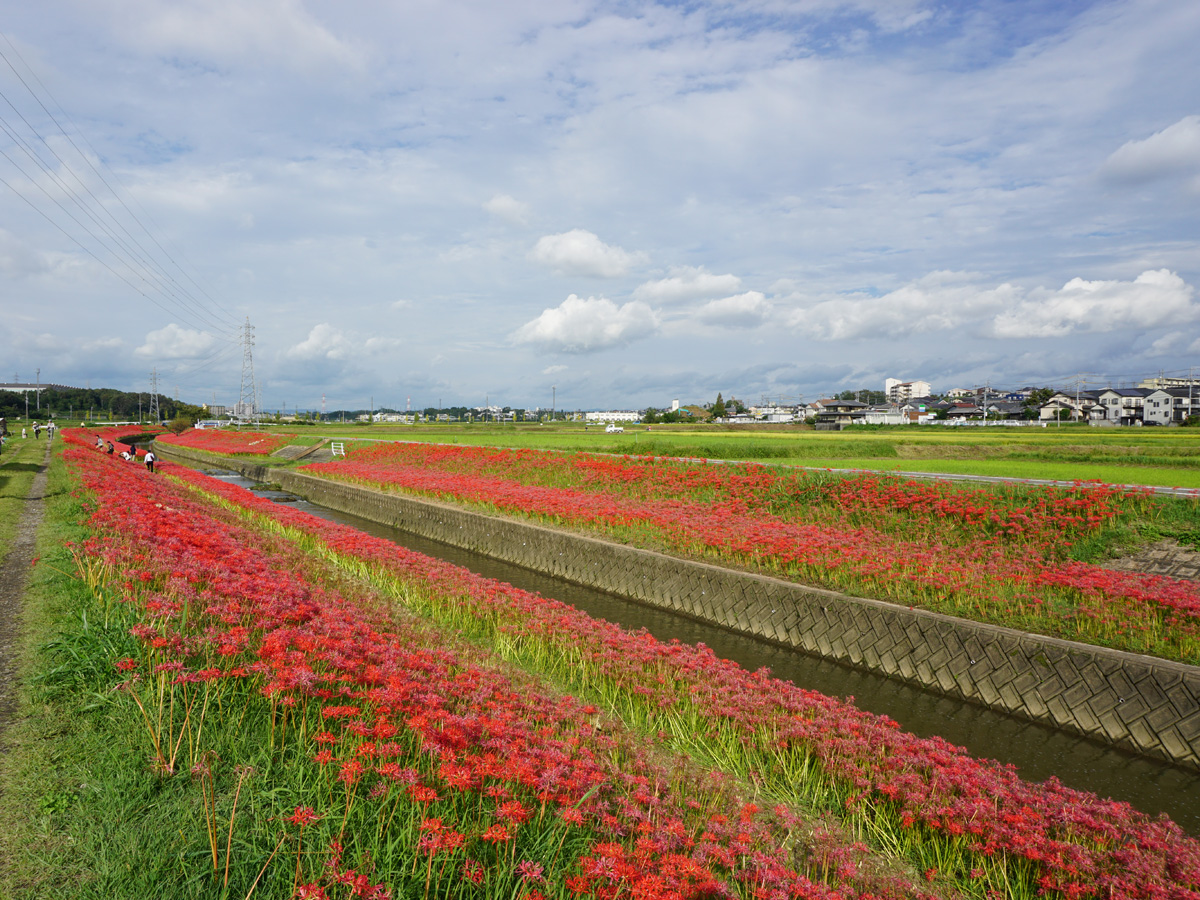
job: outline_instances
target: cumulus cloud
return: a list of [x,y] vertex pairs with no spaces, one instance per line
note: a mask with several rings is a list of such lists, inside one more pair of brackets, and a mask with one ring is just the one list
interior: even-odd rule
[[541,315],[516,330],[511,336],[515,343],[537,345],[548,349],[569,353],[584,353],[624,344],[653,333],[658,329],[658,318],[650,307],[639,301],[631,301],[620,306],[605,297],[583,299],[572,293],[559,307],[544,310]]
[[546,266],[563,275],[613,277],[624,275],[632,265],[640,261],[641,255],[628,252],[621,248],[605,244],[593,233],[579,228],[564,233],[542,236],[528,256],[531,260]]
[[1128,141],[1117,150],[1102,165],[1101,174],[1113,180],[1143,183],[1161,178],[1183,175],[1197,176],[1193,181],[1193,187],[1200,187],[1200,115],[1191,115],[1143,140]]
[[981,285],[979,276],[969,273],[936,272],[880,297],[857,296],[822,300],[806,309],[795,310],[787,317],[790,326],[820,340],[898,337],[968,328],[972,335],[1005,338],[1061,337],[1079,333],[1103,333],[1125,328],[1139,330],[1184,323],[1200,318],[1200,307],[1193,303],[1194,289],[1176,274],[1164,269],[1144,272],[1132,281],[1088,281],[1076,277],[1059,289],[1037,288],[1030,291],[1007,283],[992,287]]
[[952,329],[994,314],[1018,299],[1019,290],[1010,284],[983,290],[977,283],[978,276],[971,273],[938,271],[882,296],[855,295],[824,300],[808,308],[795,311],[788,317],[791,326],[817,339],[830,340],[903,336]]
[[1192,301],[1194,289],[1175,273],[1162,269],[1144,272],[1131,282],[1071,280],[1058,291],[1035,290],[1028,298],[996,317],[993,324],[995,335],[1001,337],[1060,337],[1079,332],[1110,332],[1120,328],[1145,329],[1169,325],[1178,325],[1196,319],[1200,310]]
[[740,294],[711,301],[700,308],[696,313],[697,318],[706,324],[748,328],[762,324],[771,307],[761,292],[750,291]]
[[710,273],[703,267],[675,267],[668,278],[645,282],[634,290],[633,297],[646,302],[664,304],[703,299],[717,298],[737,292],[742,286],[741,279],[731,274],[718,275]]
[[212,335],[205,332],[184,328],[172,322],[161,329],[148,333],[143,344],[134,350],[134,355],[141,358],[158,360],[175,359],[192,359],[209,353],[216,345],[217,339]]
[[290,347],[285,354],[289,359],[304,360],[343,360],[349,358],[354,351],[354,344],[344,332],[328,323],[322,323],[313,327],[306,339]]
[[531,210],[528,205],[506,194],[499,194],[494,196],[483,205],[484,209],[495,217],[505,220],[513,224],[522,225],[527,224]]
[[555,365],[552,365],[542,370],[541,375],[554,375],[568,370],[568,366],[559,364]]

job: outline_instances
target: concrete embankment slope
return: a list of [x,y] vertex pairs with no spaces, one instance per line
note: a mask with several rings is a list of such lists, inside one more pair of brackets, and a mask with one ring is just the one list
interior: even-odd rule
[[252,479],[279,483],[283,489],[318,504],[560,578],[883,675],[1200,771],[1200,668],[987,625],[650,552],[542,526],[464,510],[451,505],[342,484],[306,474],[159,444],[155,448],[163,458],[194,466],[232,469]]

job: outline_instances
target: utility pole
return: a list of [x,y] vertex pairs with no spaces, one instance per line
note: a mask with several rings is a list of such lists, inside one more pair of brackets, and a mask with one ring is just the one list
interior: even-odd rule
[[551,422],[553,422],[555,418],[556,406],[556,385],[552,385],[552,409]]
[[36,371],[36,408],[40,413],[40,367]]

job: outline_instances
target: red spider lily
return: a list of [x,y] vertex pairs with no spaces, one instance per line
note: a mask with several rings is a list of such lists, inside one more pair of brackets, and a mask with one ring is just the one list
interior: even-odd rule
[[[415,802],[433,804],[467,789],[505,804],[557,806],[562,821],[592,828],[601,838],[581,860],[581,886],[634,893],[679,890],[689,897],[735,882],[807,897],[829,895],[790,867],[790,853],[771,815],[730,797],[729,816],[703,816],[695,796],[710,796],[706,783],[676,784],[680,771],[664,771],[619,734],[600,726],[595,708],[570,698],[517,687],[497,670],[466,664],[440,642],[302,578],[302,553],[251,530],[164,479],[151,479],[89,451],[67,451],[80,478],[103,500],[92,511],[93,554],[128,572],[129,604],[187,601],[207,617],[204,630],[184,636],[184,616],[157,617],[135,628],[151,667],[172,664],[162,675],[227,666],[228,678],[248,679],[320,705],[319,720],[346,750],[338,766],[355,774],[347,789],[368,792],[380,772],[359,760],[399,760],[399,735],[419,746],[430,785],[412,783]],[[906,736],[888,721],[720,660],[704,648],[662,643],[594,621],[566,607],[293,512],[271,510],[251,496],[181,472],[181,478],[321,537],[325,544],[474,606],[482,617],[502,620],[513,637],[532,636],[570,650],[574,658],[603,661],[629,694],[674,702],[681,696],[707,727],[728,729],[746,743],[771,733],[782,750],[806,754],[872,804],[896,804],[931,841],[946,833],[979,846],[979,854],[1027,858],[1033,848],[1045,887],[1068,895],[1083,883],[1088,891],[1149,898],[1159,883],[1180,883],[1196,889],[1197,847],[1168,823],[1057,785],[1034,786],[1021,783],[1010,770],[973,760],[943,742]],[[380,887],[339,861],[330,870],[354,891]],[[232,628],[248,629],[237,660],[216,653]],[[479,835],[513,838],[515,830],[497,821]],[[201,584],[176,575],[186,571],[210,572]],[[456,786],[439,780],[442,772],[459,779]],[[328,746],[317,759],[335,761]],[[836,866],[850,879],[854,866]]]
[[269,455],[289,443],[297,435],[285,433],[267,433],[244,431],[232,431],[221,429],[191,429],[178,435],[166,434],[158,436],[156,440],[169,444],[200,450],[211,453],[234,455]]
[[[1062,633],[1063,618],[1046,605],[1055,599],[1076,609],[1074,637],[1200,660],[1200,590],[1194,583],[1160,576],[1141,576],[1065,559],[1072,540],[1093,532],[1120,513],[1120,503],[1139,496],[1138,492],[1097,483],[996,494],[947,482],[903,480],[893,476],[862,473],[835,479],[759,465],[723,466],[662,460],[417,444],[380,444],[354,451],[348,460],[306,466],[311,474],[387,490],[396,489],[619,535],[632,529],[686,555],[711,556],[831,588],[873,592],[876,596],[1025,628],[1033,621],[1050,634]],[[957,560],[969,549],[969,562]]]
[[317,815],[311,807],[305,806],[297,806],[292,815],[287,818],[287,821],[302,828],[316,821],[320,820],[321,816]]
[[508,829],[507,825],[496,823],[487,828],[479,837],[485,842],[499,844],[511,840],[514,836]]

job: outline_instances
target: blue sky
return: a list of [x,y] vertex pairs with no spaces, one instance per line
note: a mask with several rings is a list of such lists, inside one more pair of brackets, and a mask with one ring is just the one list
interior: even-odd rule
[[146,390],[154,368],[167,392],[195,401],[235,402],[243,364],[238,329],[248,316],[255,329],[254,364],[266,407],[353,407],[484,403],[570,407],[635,407],[726,398],[807,397],[882,384],[884,377],[928,380],[939,390],[978,384],[1120,384],[1161,371],[1187,372],[1200,351],[1200,58],[1200,5],[1174,2],[1101,3],[754,0],[739,3],[445,2],[338,3],[295,0],[122,0],[26,4],[4,0],[0,163],[0,376]]

